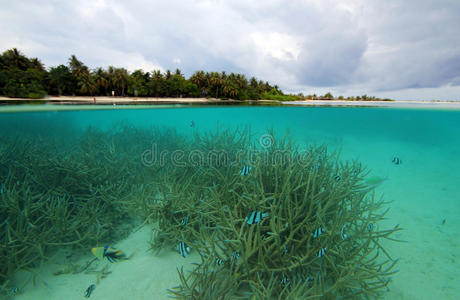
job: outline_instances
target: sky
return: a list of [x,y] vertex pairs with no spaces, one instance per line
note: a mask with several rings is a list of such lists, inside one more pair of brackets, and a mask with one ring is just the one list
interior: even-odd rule
[[179,68],[188,78],[196,70],[236,72],[277,84],[284,92],[311,94],[323,94],[329,91],[334,95],[371,95],[396,99],[460,100],[460,0],[265,0],[131,0],[127,1],[89,0],[0,0],[1,7],[0,14],[0,51],[16,47],[29,57],[37,57],[48,67],[67,63],[68,58],[73,54],[91,68],[113,66],[147,71]]

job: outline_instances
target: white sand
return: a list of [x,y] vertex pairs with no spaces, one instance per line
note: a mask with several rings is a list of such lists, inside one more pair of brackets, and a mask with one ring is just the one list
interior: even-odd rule
[[[109,299],[113,300],[150,299],[168,299],[167,289],[177,285],[179,281],[176,269],[182,266],[190,271],[192,262],[199,262],[199,255],[193,252],[186,258],[181,257],[176,251],[165,250],[156,255],[149,249],[150,230],[149,226],[145,226],[138,231],[133,233],[126,239],[115,245],[117,249],[123,250],[128,256],[132,256],[129,260],[116,262],[112,264],[105,260],[94,264],[99,271],[103,266],[108,265],[112,273],[107,275],[105,279],[100,280],[90,298],[96,300],[102,300]],[[97,275],[81,273],[74,275],[70,274],[54,276],[53,273],[62,269],[63,265],[51,262],[35,270],[41,280],[37,280],[35,287],[30,279],[30,274],[25,272],[18,275],[17,285],[21,287],[24,280],[30,281],[23,289],[23,293],[14,298],[19,300],[26,299],[86,299],[83,295],[88,286],[97,283]],[[79,264],[83,265],[94,257],[88,248],[88,255],[80,260]]]

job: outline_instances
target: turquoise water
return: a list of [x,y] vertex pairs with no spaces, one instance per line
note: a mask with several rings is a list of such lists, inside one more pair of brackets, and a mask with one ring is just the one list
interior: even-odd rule
[[[64,144],[77,138],[89,127],[106,131],[123,124],[139,128],[164,127],[176,129],[179,134],[186,136],[213,131],[217,128],[234,129],[249,127],[256,141],[272,130],[281,136],[288,132],[296,143],[303,144],[326,144],[331,149],[339,149],[343,160],[357,159],[371,171],[371,175],[387,178],[376,190],[377,195],[391,202],[386,224],[399,224],[404,230],[397,233],[397,238],[406,241],[401,243],[385,242],[385,246],[393,256],[399,258],[398,272],[389,286],[390,291],[384,295],[384,299],[456,299],[460,293],[459,267],[460,248],[457,228],[460,227],[460,111],[451,110],[403,109],[392,108],[276,107],[258,107],[204,107],[152,109],[30,112],[0,114],[0,136],[5,135],[34,139],[38,136],[46,137],[53,136]],[[17,299],[33,299],[26,296],[33,287],[27,287]],[[404,163],[397,165],[391,162],[396,156]]]

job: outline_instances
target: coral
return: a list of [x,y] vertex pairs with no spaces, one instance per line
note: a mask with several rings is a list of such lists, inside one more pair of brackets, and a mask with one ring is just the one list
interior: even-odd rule
[[[370,297],[377,296],[386,290],[396,262],[382,246],[382,239],[390,239],[393,233],[401,229],[397,227],[379,230],[377,225],[384,217],[386,203],[382,200],[376,200],[373,191],[363,182],[367,171],[357,162],[341,162],[337,153],[329,154],[325,146],[310,147],[300,150],[286,137],[266,148],[242,156],[239,163],[222,166],[202,165],[193,170],[183,169],[181,174],[174,169],[161,187],[161,196],[151,208],[158,221],[158,227],[151,245],[157,250],[184,240],[203,256],[203,261],[196,270],[207,269],[210,261],[222,261],[221,269],[235,279],[235,288],[224,291],[218,296],[225,299],[228,291],[233,297],[242,296],[243,291],[259,299],[275,298],[282,294],[285,299],[326,299]],[[227,148],[234,149],[240,146],[255,149],[254,145],[228,145],[234,139],[231,135],[223,138],[217,134],[213,137],[198,138],[195,144],[204,149],[216,149],[227,140]],[[180,274],[183,288],[173,294],[183,299],[201,299],[193,296],[193,286],[199,282],[200,271],[188,279]],[[247,224],[246,217],[255,210],[269,215],[257,224]],[[241,176],[239,170],[244,163],[251,160],[251,170],[249,176]],[[220,276],[213,276],[202,281],[212,286],[220,282]],[[321,234],[315,236],[314,231],[322,228]]]

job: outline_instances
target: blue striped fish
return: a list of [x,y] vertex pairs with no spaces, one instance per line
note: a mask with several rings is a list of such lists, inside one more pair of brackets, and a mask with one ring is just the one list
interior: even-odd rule
[[240,255],[237,251],[233,251],[232,253],[232,257],[235,261],[236,260],[240,257]]
[[281,281],[279,282],[283,285],[289,285],[290,283],[290,279],[287,277],[283,277]]
[[325,248],[322,248],[318,251],[317,256],[319,258],[323,257],[325,255],[327,248],[328,247],[323,247]]
[[402,160],[400,158],[396,157],[394,157],[392,161],[394,164],[398,165],[402,164]]
[[324,228],[320,227],[316,229],[313,233],[313,238],[317,238],[322,234],[326,232],[326,228]]
[[177,245],[177,249],[179,253],[179,254],[185,258],[186,258],[188,254],[190,254],[191,251],[187,244],[184,242],[179,242],[178,247]]
[[243,176],[247,176],[251,170],[251,167],[246,165],[245,166],[244,165],[240,171],[240,175]]
[[256,224],[260,223],[264,217],[265,218],[269,216],[269,214],[267,213],[263,213],[259,211],[253,211],[252,213],[245,218],[246,223],[250,224],[248,225]]

